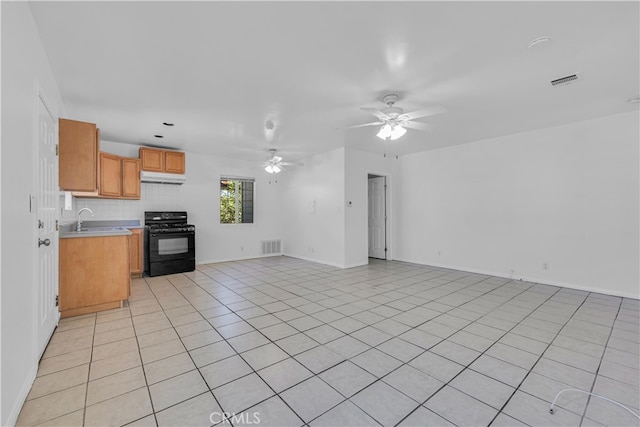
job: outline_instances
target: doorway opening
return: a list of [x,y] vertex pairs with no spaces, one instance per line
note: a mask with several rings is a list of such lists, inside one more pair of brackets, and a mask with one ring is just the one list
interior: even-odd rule
[[387,200],[387,180],[386,176],[368,174],[368,257],[373,258],[387,260],[387,212],[386,208]]

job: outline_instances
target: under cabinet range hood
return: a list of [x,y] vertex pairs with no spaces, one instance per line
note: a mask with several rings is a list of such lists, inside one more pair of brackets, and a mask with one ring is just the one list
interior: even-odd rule
[[182,174],[151,172],[142,170],[140,175],[141,179],[141,182],[151,183],[170,184],[179,185],[183,184],[186,180],[186,175]]

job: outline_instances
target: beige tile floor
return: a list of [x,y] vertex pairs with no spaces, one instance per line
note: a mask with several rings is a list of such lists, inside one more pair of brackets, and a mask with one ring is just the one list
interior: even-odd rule
[[[61,321],[41,361],[37,377],[20,414],[17,425],[107,425],[174,426],[223,424],[268,426],[443,425],[546,425],[639,425],[638,419],[614,404],[571,391],[560,396],[555,414],[549,414],[550,403],[558,392],[569,387],[605,395],[639,412],[639,301],[594,293],[406,263],[372,260],[368,266],[344,270],[286,257],[202,265],[192,273],[134,280],[128,307]],[[236,413],[236,419],[223,420],[221,413]]]

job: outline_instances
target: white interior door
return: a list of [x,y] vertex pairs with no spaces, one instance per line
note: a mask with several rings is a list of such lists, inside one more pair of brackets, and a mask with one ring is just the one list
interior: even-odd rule
[[370,177],[368,180],[368,246],[369,257],[386,259],[386,177],[381,176],[379,177]]
[[59,214],[58,165],[56,149],[57,141],[57,132],[54,120],[48,110],[41,97],[38,97],[38,159],[35,204],[37,236],[37,248],[35,260],[37,266],[36,313],[37,317],[36,326],[37,330],[36,334],[38,357],[42,354],[59,320],[59,313],[57,307],[58,281],[58,226]]

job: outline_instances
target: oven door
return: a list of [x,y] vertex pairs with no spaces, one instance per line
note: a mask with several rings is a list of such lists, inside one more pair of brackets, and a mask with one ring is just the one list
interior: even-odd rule
[[170,261],[195,258],[195,233],[191,231],[189,232],[167,233],[158,233],[150,232],[148,239],[148,256],[149,262],[155,263],[156,262]]

